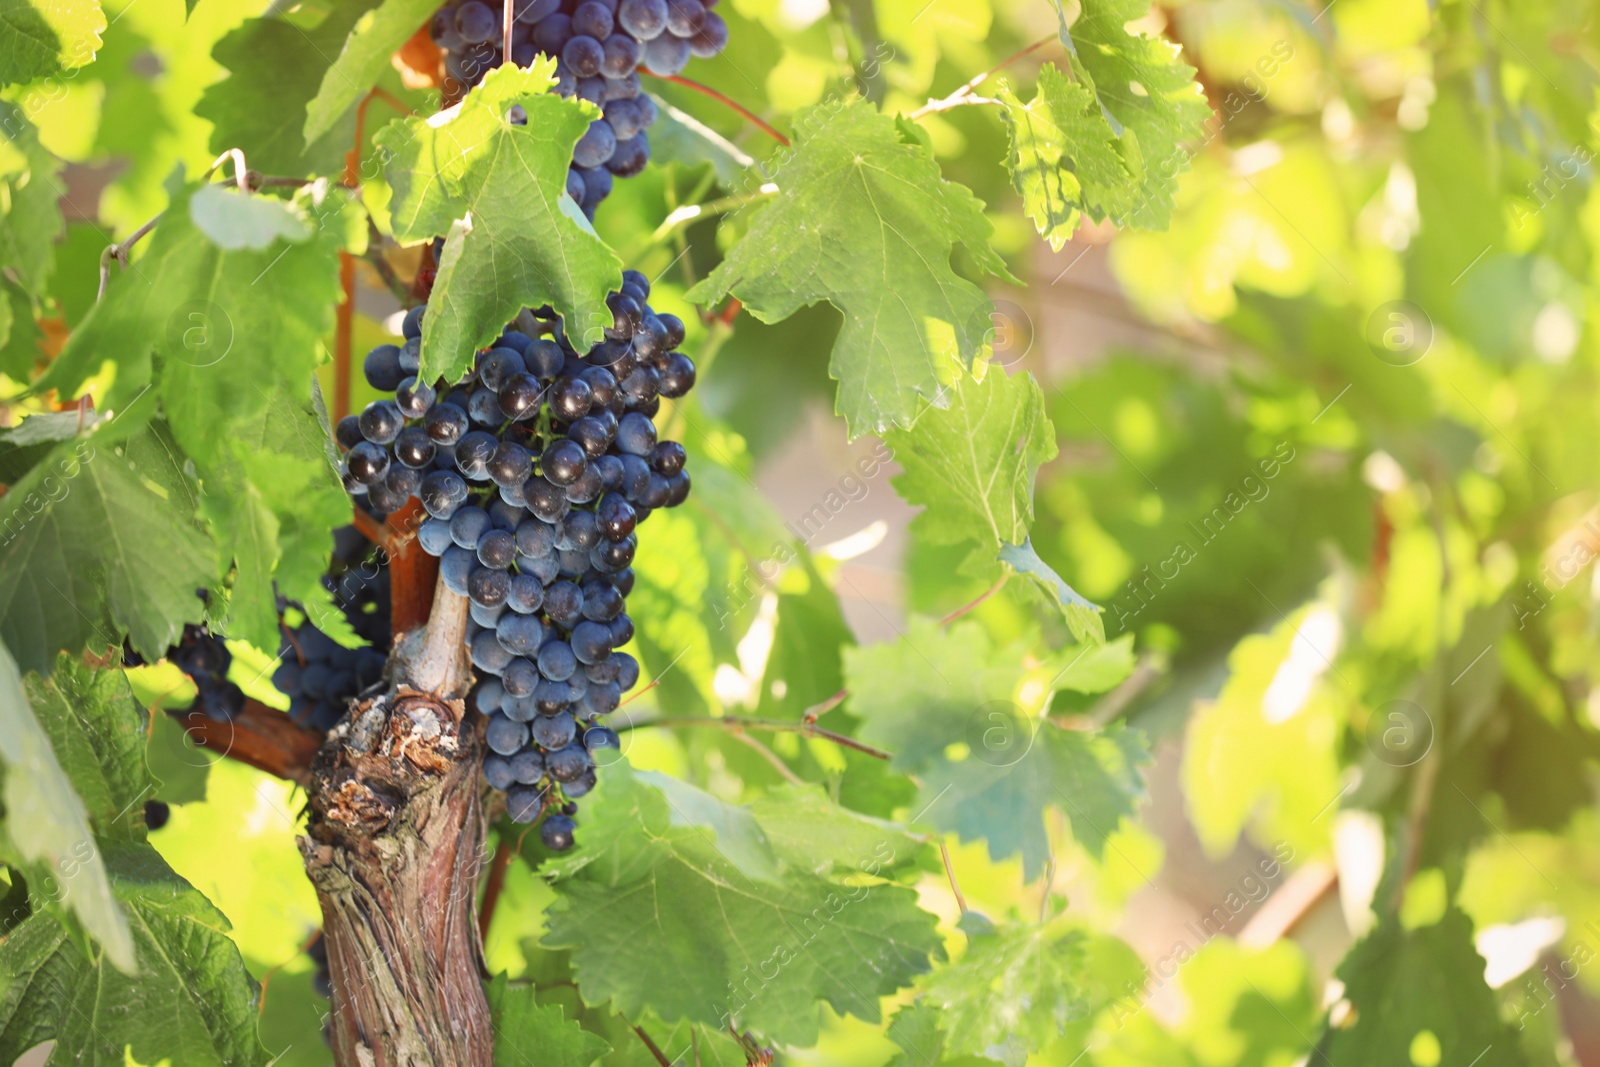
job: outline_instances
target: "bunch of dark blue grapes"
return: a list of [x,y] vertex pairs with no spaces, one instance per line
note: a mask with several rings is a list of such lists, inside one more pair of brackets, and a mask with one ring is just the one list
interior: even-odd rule
[[480,678],[472,702],[487,718],[485,778],[505,795],[509,815],[517,822],[532,822],[548,810],[540,836],[555,851],[572,847],[575,801],[595,786],[595,751],[619,746],[616,733],[596,721],[613,710],[639,677],[639,663],[621,649],[635,633],[624,608],[633,585],[637,527],[656,509],[682,504],[691,488],[683,445],[658,439],[654,419],[664,398],[682,398],[695,383],[695,366],[678,348],[685,336],[681,319],[649,308],[649,282],[637,271],[624,271],[622,288],[607,299],[615,323],[593,347],[578,349],[549,308],[531,312],[519,320],[532,333],[507,329],[455,386],[420,381],[416,375],[424,304],[403,320],[404,346],[380,345],[366,359],[365,372],[372,386],[395,394],[340,422],[336,437],[347,448],[345,482],[380,510],[393,511],[414,493],[429,516],[416,531],[421,548],[440,559],[442,581],[471,602],[470,653]]
[[[692,57],[709,58],[721,53],[728,41],[728,24],[712,10],[718,0],[515,0],[511,59],[519,67],[528,67],[540,53],[557,58],[557,94],[588,100],[603,108],[604,118],[594,121],[575,147],[566,190],[591,219],[599,203],[611,192],[614,178],[637,175],[650,160],[646,132],[658,116],[654,102],[640,90],[639,68],[661,75],[678,74]],[[439,9],[429,26],[433,41],[446,51],[446,73],[462,88],[473,86],[502,61],[503,4],[467,0]]]
[[[285,627],[285,638],[279,650],[280,662],[273,676],[273,685],[290,698],[289,716],[299,723],[326,732],[343,717],[353,699],[382,680],[391,642],[389,574],[385,556],[352,526],[334,530],[335,547],[329,571],[322,580],[356,634],[369,643],[367,648],[346,648],[318,629],[308,618],[293,628]],[[296,605],[282,604],[284,610]]]
[[184,714],[200,711],[209,719],[219,722],[230,721],[243,710],[247,698],[240,687],[228,679],[232,656],[222,637],[211,632],[208,627],[192,625],[185,625],[179,644],[168,650],[167,658],[192,680],[197,690],[195,701]]

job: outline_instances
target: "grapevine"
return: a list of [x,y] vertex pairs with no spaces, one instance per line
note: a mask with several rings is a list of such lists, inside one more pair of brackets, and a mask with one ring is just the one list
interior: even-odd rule
[[1600,464],[1596,436],[1600,239],[1593,11],[1583,4],[1054,0],[290,0],[4,0],[0,48],[0,1067],[507,1067],[1364,1065],[1570,1067],[1600,1063],[1594,1026],[1600,690]]

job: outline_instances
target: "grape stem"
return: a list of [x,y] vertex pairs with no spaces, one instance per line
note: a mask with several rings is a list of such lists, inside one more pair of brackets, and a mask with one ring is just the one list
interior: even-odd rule
[[941,620],[941,626],[948,626],[958,619],[974,610],[1006,585],[1012,572],[1007,568],[997,581],[972,601],[950,613]]
[[999,103],[992,99],[972,96],[977,87],[993,75],[1053,41],[1059,40],[1059,34],[1052,33],[1018,51],[991,69],[978,75],[945,98],[938,100],[931,99],[923,106],[910,114],[908,118],[915,121],[931,113],[941,112],[967,103]]
[[661,1067],[672,1067],[672,1062],[666,1057],[664,1053],[643,1028],[634,1024],[633,1029]]
[[786,147],[791,147],[792,143],[790,139],[742,105],[714,88],[676,74],[670,75],[660,75],[641,66],[637,69],[641,73],[692,89],[716,100],[732,110]]
[[963,896],[959,888],[946,844],[942,840],[939,844],[940,856],[947,875],[952,892],[961,912],[964,913],[968,910]]
[[613,729],[619,732],[646,727],[671,728],[694,727],[710,727],[722,729],[736,734],[748,730],[782,733],[792,733],[823,739],[885,761],[894,759],[891,753],[844,735],[817,726],[814,722],[723,716],[701,718],[667,717],[615,723]]
[[734,731],[731,735],[734,739],[750,747],[772,766],[784,779],[797,786],[803,786],[808,784],[792,771],[776,753],[745,731]]

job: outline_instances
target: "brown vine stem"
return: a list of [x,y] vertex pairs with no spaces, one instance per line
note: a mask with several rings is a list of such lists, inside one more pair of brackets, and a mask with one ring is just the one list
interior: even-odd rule
[[801,718],[803,722],[814,724],[818,718],[842,704],[849,697],[849,688],[843,688],[835,694],[807,708],[802,714]]
[[503,889],[505,877],[511,858],[517,853],[508,838],[502,837],[497,844],[486,881],[478,918],[479,933],[480,941],[486,942],[499,897]]
[[632,1027],[634,1031],[652,1054],[661,1067],[672,1067],[672,1063],[659,1047],[642,1027],[636,1025]]
[[747,730],[781,733],[792,733],[823,739],[885,761],[892,760],[893,754],[852,738],[817,726],[812,722],[723,716],[699,718],[667,717],[626,722],[613,724],[613,728],[619,732],[639,728],[653,727],[661,728],[710,727],[737,733]]
[[945,98],[938,100],[931,100],[907,117],[914,121],[928,114],[947,110],[966,103],[991,103],[996,102],[985,98],[971,98],[975,89],[990,77],[1037,50],[1059,39],[1059,34],[1052,33],[1025,47],[1004,60],[993,68],[975,77]]
[[1001,577],[990,587],[972,601],[950,613],[941,620],[941,626],[947,627],[960,618],[974,610],[988,599],[998,593],[1007,583],[1012,572],[1008,569],[1002,573]]
[[641,73],[672,83],[681,85],[701,93],[721,103],[770,136],[786,147],[792,146],[790,139],[742,105],[714,88],[679,75],[660,75],[642,66],[638,68]]

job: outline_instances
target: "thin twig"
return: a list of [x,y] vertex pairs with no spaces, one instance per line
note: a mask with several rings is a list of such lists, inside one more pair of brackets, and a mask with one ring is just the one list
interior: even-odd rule
[[1006,585],[1012,572],[1008,567],[995,583],[972,601],[950,613],[941,620],[941,626],[947,627],[958,619],[974,610],[988,599],[998,592]]
[[794,785],[802,786],[809,784],[793,772],[776,753],[745,731],[731,731],[732,737],[754,750],[776,770],[781,776]]
[[754,125],[786,147],[791,147],[791,140],[745,107],[714,88],[676,74],[670,75],[660,75],[641,66],[637,69],[641,73],[690,88],[716,100],[733,110]]
[[502,44],[502,64],[511,62],[514,17],[514,9],[513,0],[504,0],[502,8],[502,25],[503,29]]
[[[102,253],[99,260],[99,285],[96,300],[97,304],[103,297],[109,282],[110,263],[113,259],[125,270],[128,265],[128,255],[132,247],[150,232],[165,214],[165,209],[152,217],[124,241],[111,244]],[[240,190],[248,195],[251,191],[248,168],[244,155],[240,149],[232,148],[218,157],[204,175],[207,179],[218,170],[223,163],[231,159],[234,163],[235,179]]]
[[[931,100],[908,117],[914,121],[930,113],[943,111],[967,102],[974,90],[988,78],[1035,51],[1059,39],[1059,34],[1052,33],[1025,47],[1004,60],[993,68],[975,77],[942,100]],[[998,101],[985,99],[976,99],[969,102],[994,103]]]
[[804,721],[746,718],[724,716],[697,718],[660,718],[614,723],[613,728],[619,732],[639,728],[654,727],[663,728],[710,727],[736,732],[743,730],[799,734],[805,736],[824,739],[882,760],[893,760],[893,754],[886,751]]
[[619,707],[643,695],[656,687],[660,684],[660,677],[654,679],[644,687],[626,698],[620,702]]
[[828,698],[809,707],[802,713],[801,720],[806,723],[814,724],[818,718],[842,704],[849,697],[849,688],[843,688]]
[[942,862],[946,871],[951,889],[960,910],[963,914],[968,910],[963,896],[958,886],[946,844],[941,840],[939,847]]
[[672,1063],[641,1026],[636,1025],[632,1028],[662,1067],[672,1067]]
[[486,882],[478,919],[480,942],[487,942],[490,927],[499,897],[503,888],[506,872],[511,859],[515,852],[507,838],[502,837],[497,844]]

